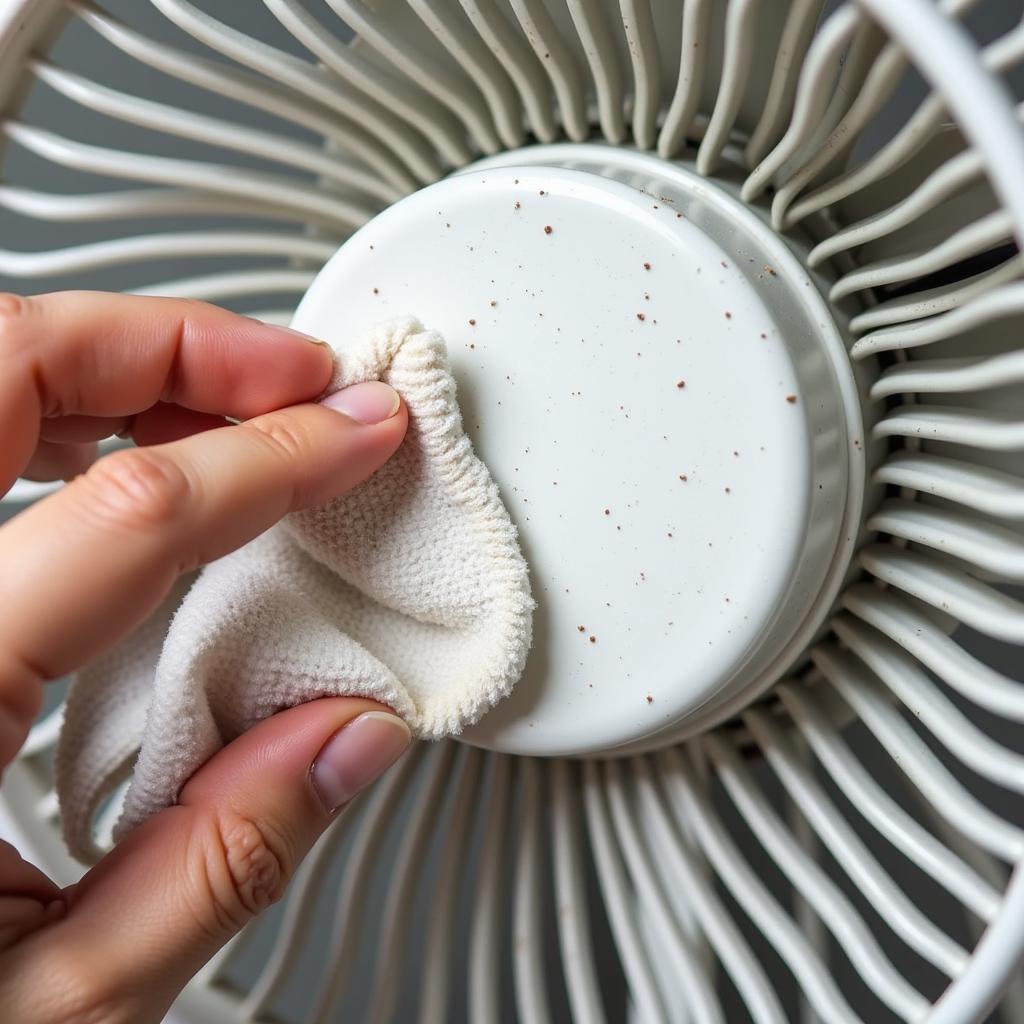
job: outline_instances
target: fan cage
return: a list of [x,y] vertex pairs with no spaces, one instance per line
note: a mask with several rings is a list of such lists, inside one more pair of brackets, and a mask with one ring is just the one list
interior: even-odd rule
[[[212,14],[184,0],[119,5],[45,1],[12,3],[0,17],[0,225],[32,225],[31,251],[0,250],[0,282],[13,288],[103,286],[203,298],[282,322],[324,261],[357,225],[394,200],[479,156],[527,144],[590,138],[652,150],[710,176],[733,176],[783,235],[812,216],[832,227],[808,259],[834,268],[836,313],[850,306],[851,360],[876,359],[873,507],[830,626],[764,701],[699,739],[638,757],[580,762],[505,757],[451,744],[418,749],[324,837],[281,905],[235,940],[183,995],[182,1008],[196,1019],[388,1019],[779,1020],[901,1020],[959,1023],[982,1018],[1002,996],[1005,1019],[1024,1020],[1020,959],[1024,944],[1023,688],[1014,675],[1024,634],[1020,390],[1024,369],[1018,342],[1024,298],[1018,243],[1024,226],[1024,138],[1009,90],[1020,96],[1024,35],[1013,4],[870,0],[825,6],[820,0],[621,0],[409,0],[371,5],[352,0],[275,0]],[[49,870],[67,882],[81,871],[60,849],[50,767],[61,704],[58,690],[8,778],[5,799]],[[74,131],[62,136],[51,127],[61,111],[74,110]],[[34,500],[40,489],[18,485],[12,507]]]

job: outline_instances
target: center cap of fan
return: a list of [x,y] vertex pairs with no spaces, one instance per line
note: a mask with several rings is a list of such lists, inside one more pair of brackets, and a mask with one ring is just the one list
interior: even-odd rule
[[470,742],[502,751],[543,755],[605,752],[658,745],[704,728],[763,690],[797,657],[825,615],[845,569],[860,504],[860,408],[842,342],[821,292],[788,246],[734,196],[679,166],[618,148],[571,145],[524,149],[481,164],[401,200],[352,236],[319,275],[296,314],[295,328],[329,340],[339,348],[379,321],[411,313],[446,337],[467,432],[495,478],[520,534],[536,597],[535,640],[527,668],[513,695],[464,736]]

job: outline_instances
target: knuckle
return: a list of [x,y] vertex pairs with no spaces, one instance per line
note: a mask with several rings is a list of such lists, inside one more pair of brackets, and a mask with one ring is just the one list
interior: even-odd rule
[[206,871],[211,907],[216,919],[216,926],[224,932],[235,933],[252,918],[282,897],[289,875],[288,844],[282,834],[268,823],[260,823],[236,813],[219,815],[214,824],[213,842],[209,844]]
[[275,455],[282,456],[289,461],[302,460],[310,454],[313,448],[313,441],[308,428],[299,417],[287,411],[280,411],[248,421],[245,426],[253,431],[254,435],[269,447]]
[[164,527],[180,515],[190,496],[190,482],[181,467],[170,458],[151,449],[129,449],[107,456],[91,466],[81,479],[90,492],[88,505],[90,514],[119,526]]
[[208,314],[212,311],[218,311],[219,307],[214,305],[209,302],[189,297],[182,297],[175,300],[187,318],[191,315],[204,316]]
[[80,964],[70,962],[72,957],[61,969],[58,983],[51,988],[47,998],[48,1006],[36,1008],[44,1011],[40,1018],[58,1024],[125,1024],[131,1018],[126,1012],[126,1000],[107,972],[96,970],[95,964],[84,962]]
[[11,356],[24,347],[26,339],[25,325],[30,300],[12,293],[0,292],[0,356]]

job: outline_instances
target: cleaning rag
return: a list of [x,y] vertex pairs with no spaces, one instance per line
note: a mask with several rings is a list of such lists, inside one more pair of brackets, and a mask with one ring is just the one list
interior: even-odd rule
[[324,506],[295,513],[241,549],[183,580],[155,615],[120,645],[83,669],[71,683],[56,759],[56,781],[65,839],[72,854],[88,863],[102,855],[96,819],[117,786],[131,779],[113,834],[114,840],[174,801],[185,780],[222,746],[274,712],[323,696],[354,695],[373,698],[396,710],[419,738],[434,739],[456,734],[507,695],[522,671],[530,645],[533,601],[515,530],[494,483],[464,432],[442,337],[410,318],[380,326],[361,341],[345,344],[331,390],[372,379],[385,380],[402,395],[411,421],[404,444],[384,467],[350,493]]

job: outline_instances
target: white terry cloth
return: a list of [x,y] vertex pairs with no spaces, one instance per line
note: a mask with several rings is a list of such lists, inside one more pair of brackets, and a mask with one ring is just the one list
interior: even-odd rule
[[160,612],[117,648],[84,669],[72,683],[57,754],[57,784],[65,839],[73,855],[90,862],[101,854],[93,836],[93,818],[113,790],[131,775],[115,838],[174,801],[187,778],[223,745],[274,712],[323,696],[360,695],[394,707],[418,737],[434,739],[457,733],[508,694],[522,670],[531,641],[532,598],[514,527],[491,478],[464,433],[443,340],[411,318],[381,326],[362,342],[344,347],[332,389],[380,378],[400,392],[409,408],[410,431],[396,455],[368,481],[326,506],[293,514],[247,546],[205,568],[184,596],[172,595]]

